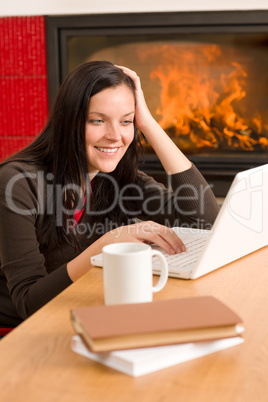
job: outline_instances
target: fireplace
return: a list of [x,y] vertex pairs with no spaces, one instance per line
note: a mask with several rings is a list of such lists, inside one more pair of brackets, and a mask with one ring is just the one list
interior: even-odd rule
[[[137,71],[141,78],[148,105],[153,115],[172,139],[197,166],[209,182],[217,197],[224,197],[235,174],[239,171],[268,162],[268,11],[222,12],[160,13],[121,14],[55,17],[50,16],[46,18],[49,90],[50,103],[52,103],[60,84],[71,69],[87,60],[109,60],[120,65],[125,65]],[[160,163],[149,145],[144,142],[144,154],[140,167],[161,182],[166,182],[166,176]]]

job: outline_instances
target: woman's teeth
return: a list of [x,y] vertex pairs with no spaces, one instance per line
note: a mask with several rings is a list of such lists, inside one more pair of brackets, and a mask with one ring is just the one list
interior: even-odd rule
[[118,150],[118,146],[117,148],[104,148],[96,147],[99,151],[107,153],[114,153]]

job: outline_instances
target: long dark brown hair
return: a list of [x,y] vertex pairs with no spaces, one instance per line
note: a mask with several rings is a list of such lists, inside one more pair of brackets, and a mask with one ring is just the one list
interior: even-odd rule
[[[96,61],[85,63],[77,67],[66,77],[59,90],[47,123],[41,133],[30,145],[7,159],[4,164],[14,161],[23,161],[29,163],[45,165],[53,175],[53,190],[51,196],[54,213],[46,216],[45,224],[41,234],[41,240],[44,245],[54,240],[58,245],[66,241],[73,245],[78,243],[67,229],[65,223],[69,216],[62,213],[62,225],[57,225],[56,214],[57,214],[55,196],[56,186],[59,185],[68,189],[63,197],[62,204],[65,210],[72,210],[77,203],[78,193],[71,190],[72,186],[77,186],[82,189],[90,188],[88,174],[88,164],[85,145],[85,128],[90,98],[104,89],[124,84],[130,88],[134,95],[134,83],[123,71],[108,61]],[[134,139],[114,171],[109,174],[113,178],[120,188],[127,184],[133,183],[137,180],[138,159],[140,144],[137,128],[134,128]],[[114,189],[111,180],[106,179],[108,175],[97,175],[94,179],[94,190],[91,195],[87,194],[87,199],[90,199],[90,211],[105,211],[114,199]],[[117,204],[109,214],[109,219],[122,224],[128,219]],[[94,214],[94,219],[100,221],[104,219],[103,215]]]

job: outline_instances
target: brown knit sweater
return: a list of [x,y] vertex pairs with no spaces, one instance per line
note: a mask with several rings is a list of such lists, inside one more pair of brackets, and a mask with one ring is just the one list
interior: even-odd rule
[[[96,240],[100,235],[99,228],[91,225],[80,244],[80,251],[76,250],[66,243],[60,249],[52,245],[49,252],[43,251],[40,230],[43,226],[46,218],[46,191],[38,193],[38,180],[46,177],[46,170],[44,166],[29,165],[21,162],[12,162],[0,168],[0,294],[0,327],[12,327],[16,326],[62,291],[72,283],[67,272],[66,264]],[[172,190],[156,182],[150,177],[140,171],[139,178],[139,185],[142,191],[135,201],[136,218],[144,220],[151,220],[171,226],[187,225],[192,227],[211,228],[218,212],[218,205],[210,188],[198,170],[194,166],[189,170],[169,177]],[[86,210],[78,224],[85,231],[89,218]],[[107,230],[113,228],[108,225]],[[43,187],[47,184],[45,180]]]

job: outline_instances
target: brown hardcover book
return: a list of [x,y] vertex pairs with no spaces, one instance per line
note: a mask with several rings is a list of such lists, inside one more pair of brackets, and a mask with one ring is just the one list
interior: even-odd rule
[[90,306],[71,309],[71,320],[76,333],[80,335],[90,350],[94,352],[105,352],[115,350],[147,347],[212,340],[237,336],[243,331],[241,318],[226,305],[212,296],[196,297],[164,300],[147,303],[130,304],[107,306]]

